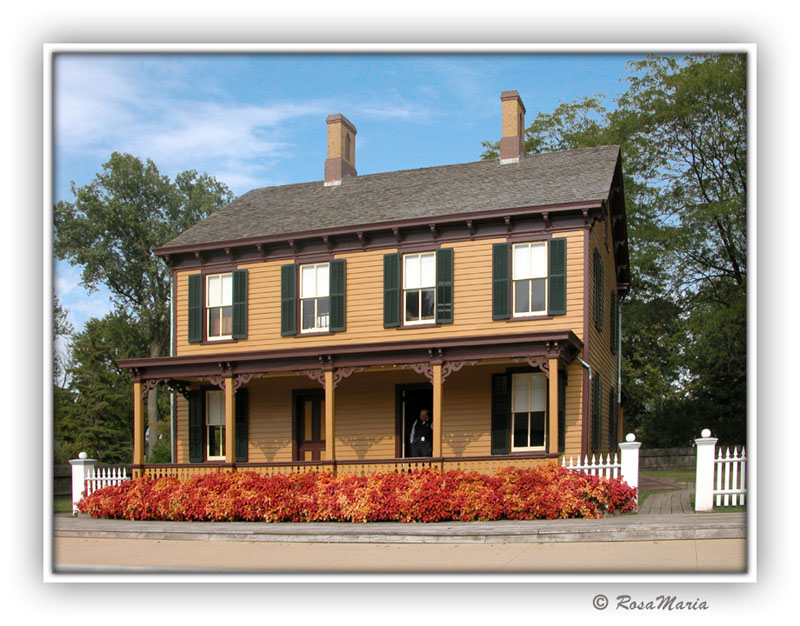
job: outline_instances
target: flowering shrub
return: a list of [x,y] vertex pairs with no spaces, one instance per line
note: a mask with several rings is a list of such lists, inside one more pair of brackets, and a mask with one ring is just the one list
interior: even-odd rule
[[194,477],[184,481],[173,478],[136,478],[118,485],[101,488],[79,502],[78,511],[96,517],[138,520],[203,521],[256,521],[279,522],[346,521],[356,522],[385,521],[410,522],[516,520],[571,518],[598,518],[605,514],[635,510],[636,491],[620,480],[595,477],[568,470],[556,464],[547,464],[531,469],[503,468],[494,476],[471,472],[427,469],[404,473],[378,473],[367,476],[335,476],[329,472],[282,475],[264,477],[252,472],[213,473]]

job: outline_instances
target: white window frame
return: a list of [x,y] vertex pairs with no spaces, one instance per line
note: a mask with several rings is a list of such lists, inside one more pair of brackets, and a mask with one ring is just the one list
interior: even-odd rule
[[[213,274],[206,275],[205,288],[206,337],[208,341],[215,341],[232,339],[233,315],[233,275],[230,271],[229,273]],[[212,310],[219,310],[220,320],[220,334],[216,335],[211,335],[211,318]],[[211,302],[212,293],[213,291],[211,285],[212,281],[219,281],[220,285],[219,292],[220,298],[218,302]],[[229,309],[229,316],[231,333],[222,334],[225,309]],[[225,287],[225,278],[228,278],[228,288]]]
[[[530,317],[547,315],[549,304],[549,245],[547,241],[512,244],[512,271],[511,276],[512,306],[512,317]],[[517,313],[517,282],[529,281],[530,285],[528,293],[528,310]],[[544,308],[532,310],[533,288],[533,280],[544,280]],[[534,268],[533,254],[530,254],[536,249],[540,249],[543,256],[543,274],[541,269],[537,272]],[[521,267],[517,260],[517,249],[528,248],[528,262],[527,267]]]
[[[219,460],[225,460],[226,430],[224,395],[223,391],[212,390],[206,392],[205,403],[205,411],[206,447],[206,457],[208,461]],[[216,455],[211,455],[211,435],[212,429],[219,429],[220,433],[220,454]],[[212,404],[211,399],[212,397],[219,400],[215,404],[219,408],[218,415],[211,415]]]
[[[547,450],[548,424],[548,388],[546,376],[542,373],[520,373],[512,375],[511,400],[510,450],[514,452],[531,451],[543,451]],[[540,412],[543,414],[543,431],[542,446],[514,446],[517,414],[525,414],[527,421],[527,432],[526,441],[530,444],[531,414]],[[527,384],[528,396],[527,401],[523,402],[524,398],[518,397],[521,392],[519,382],[524,378],[528,378],[532,383],[535,379],[538,386],[542,391],[541,405],[534,405],[531,390],[533,385]],[[525,407],[524,411],[516,410]]]
[[[329,332],[330,328],[331,305],[330,290],[330,262],[301,265],[299,269],[300,279],[299,283],[300,305],[300,334],[307,333]],[[313,301],[314,313],[314,327],[304,328],[304,302]],[[328,311],[327,316],[320,316],[318,312],[320,300],[328,300]],[[306,271],[313,269],[314,279],[314,284],[310,286],[305,279]],[[319,273],[322,268],[325,268],[325,278],[320,285]]]
[[[437,292],[436,285],[436,251],[428,251],[430,252],[410,253],[402,255],[402,287],[403,297],[402,301],[403,325],[423,325],[436,323]],[[418,307],[419,319],[411,320],[407,319],[407,297],[410,292],[418,292]],[[422,293],[429,290],[433,291],[433,311],[430,317],[422,317],[422,304],[423,300]],[[432,257],[432,279],[428,282],[423,281],[423,257]],[[418,272],[408,272],[407,263],[414,258],[418,259]],[[408,286],[410,282],[412,286]]]

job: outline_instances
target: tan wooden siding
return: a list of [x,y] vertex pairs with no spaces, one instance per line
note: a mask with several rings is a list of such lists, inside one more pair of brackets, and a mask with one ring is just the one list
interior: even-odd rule
[[582,413],[582,393],[583,367],[575,361],[568,369],[568,380],[565,390],[566,395],[565,408],[565,447],[564,452],[565,456],[573,455],[577,458],[580,454],[581,448]]
[[[601,434],[599,451],[608,451],[609,427],[609,392],[612,386],[616,393],[618,389],[617,370],[617,355],[612,353],[610,345],[611,331],[610,308],[609,298],[612,290],[616,292],[616,281],[611,241],[607,239],[605,224],[597,221],[590,232],[590,261],[589,265],[590,277],[590,289],[594,284],[594,264],[593,260],[595,248],[600,253],[604,268],[603,303],[603,322],[602,331],[598,330],[594,321],[594,304],[590,294],[589,312],[589,363],[595,371],[599,373],[602,386],[600,401],[601,407]],[[590,388],[588,401],[590,407],[589,414],[591,426],[591,405],[592,391]],[[592,436],[590,431],[588,443],[591,447]]]
[[571,330],[581,339],[583,334],[583,230],[553,234],[567,239],[567,314],[545,319],[509,322],[492,320],[491,300],[492,244],[505,239],[459,242],[448,247],[454,248],[454,323],[438,327],[394,329],[383,329],[383,256],[396,250],[389,249],[352,253],[336,256],[347,260],[346,322],[347,330],[339,333],[308,336],[282,337],[280,333],[280,267],[288,261],[277,261],[238,265],[242,269],[248,269],[248,339],[216,346],[213,342],[188,344],[187,309],[188,277],[193,271],[179,272],[176,278],[177,295],[175,318],[177,355],[211,354],[223,350],[230,353],[249,351],[422,339],[430,338],[509,334],[555,330]]

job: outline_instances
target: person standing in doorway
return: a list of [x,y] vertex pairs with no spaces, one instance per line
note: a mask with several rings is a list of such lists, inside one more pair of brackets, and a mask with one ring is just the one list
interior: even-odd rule
[[411,457],[430,457],[432,454],[432,429],[429,411],[426,409],[422,409],[419,416],[412,425],[410,436],[411,452]]

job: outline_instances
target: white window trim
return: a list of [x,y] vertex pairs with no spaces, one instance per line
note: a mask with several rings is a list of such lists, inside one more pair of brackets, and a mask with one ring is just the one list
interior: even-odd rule
[[[233,293],[233,274],[231,272],[216,274],[208,274],[205,278],[205,305],[206,337],[207,341],[215,341],[228,340],[232,339],[232,334],[213,336],[210,333],[210,315],[211,309],[221,309],[227,307],[232,307]],[[230,305],[210,306],[208,301],[210,293],[209,285],[209,281],[213,278],[221,280],[225,276],[230,276]],[[220,327],[222,327],[222,322],[220,321]]]
[[[210,461],[221,460],[225,461],[226,429],[224,402],[224,398],[221,398],[222,414],[222,424],[209,424],[209,409],[210,403],[208,399],[210,394],[220,394],[222,397],[223,391],[206,391],[205,406],[205,416],[206,442],[206,459]],[[210,445],[209,428],[213,426],[221,426],[221,436],[220,445],[221,455],[211,456],[210,451]]]
[[[299,318],[300,334],[327,332],[330,330],[330,296],[329,285],[327,295],[323,296],[316,295],[313,297],[303,298],[303,268],[314,267],[315,283],[316,283],[316,274],[318,268],[324,266],[328,268],[329,282],[330,280],[330,263],[325,263],[319,263],[307,264],[299,266]],[[303,301],[314,300],[314,326],[309,328],[303,328]],[[328,297],[329,303],[328,322],[326,326],[321,326],[317,325],[319,317],[317,314],[318,300]],[[315,294],[316,292],[316,284],[315,285]]]
[[[539,446],[514,446],[515,421],[514,398],[515,381],[518,376],[540,376],[545,377],[544,373],[523,373],[512,375],[511,396],[510,444],[510,452],[538,452],[547,450],[548,440],[548,408],[549,404],[547,396],[548,388],[545,384],[545,400],[543,409],[534,411],[529,409],[526,413],[539,412],[544,412],[544,422],[543,445]],[[528,419],[528,435],[526,440],[530,442],[530,419]]]
[[[532,242],[522,242],[512,245],[511,262],[511,292],[512,296],[511,309],[511,315],[513,318],[536,317],[548,316],[549,307],[549,241],[534,241]],[[516,283],[519,280],[534,280],[530,278],[522,279],[514,279],[515,249],[519,246],[531,247],[537,245],[542,245],[545,249],[545,261],[547,265],[544,276],[534,278],[545,280],[544,309],[534,311],[516,312]],[[533,296],[529,291],[529,299]]]
[[[422,325],[430,325],[436,322],[437,299],[436,278],[436,266],[437,254],[434,250],[416,253],[408,253],[402,255],[402,292],[403,296],[402,307],[402,317],[404,326]],[[425,286],[405,288],[406,272],[406,259],[412,257],[418,257],[420,260],[420,269],[422,256],[432,255],[434,260],[434,273],[433,284],[429,286]],[[416,320],[408,320],[406,316],[407,314],[407,293],[412,291],[419,292],[419,309],[420,319]],[[422,318],[422,292],[427,290],[433,290],[434,301],[433,304],[433,315],[428,318]]]

